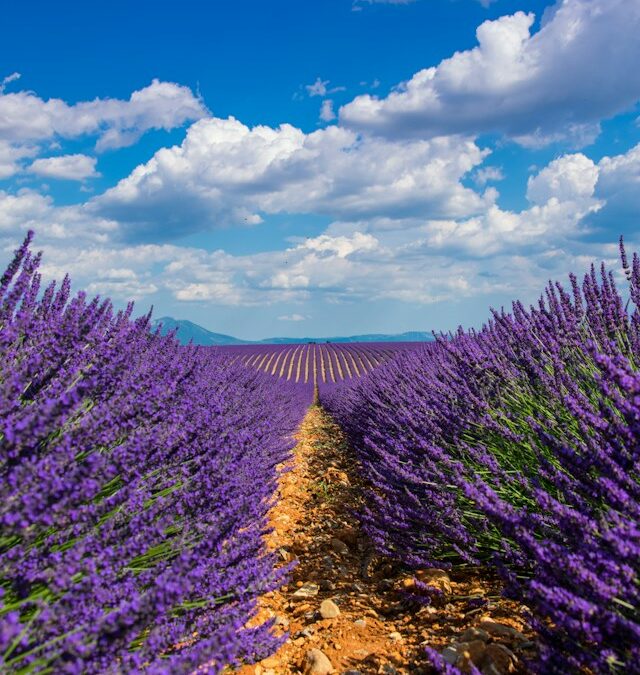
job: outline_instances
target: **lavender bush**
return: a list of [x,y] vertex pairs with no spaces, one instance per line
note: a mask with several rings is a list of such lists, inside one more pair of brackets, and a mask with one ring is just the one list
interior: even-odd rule
[[30,234],[0,281],[0,668],[3,672],[114,673],[139,671],[181,673],[206,664],[206,672],[219,673],[226,665],[262,657],[277,647],[268,624],[248,629],[258,595],[279,584],[273,558],[263,547],[266,518],[277,480],[276,465],[286,459],[293,443],[292,436],[309,402],[305,392],[235,364],[208,348],[182,347],[172,338],[149,332],[149,317],[132,320],[132,307],[115,314],[109,301],[80,294],[71,299],[69,279],[40,291],[39,258],[29,251]]
[[440,337],[437,343],[403,355],[345,389],[331,392],[322,399],[350,436],[371,486],[369,507],[363,515],[364,524],[381,551],[415,567],[455,563],[495,565],[506,581],[507,593],[531,607],[531,621],[541,636],[540,660],[532,666],[542,673],[598,672],[640,673],[640,444],[640,310],[640,259],[635,254],[630,268],[621,245],[623,266],[629,282],[630,300],[626,305],[609,271],[590,269],[581,286],[572,275],[570,289],[550,283],[537,306],[526,309],[516,301],[510,313],[496,312],[482,330]]

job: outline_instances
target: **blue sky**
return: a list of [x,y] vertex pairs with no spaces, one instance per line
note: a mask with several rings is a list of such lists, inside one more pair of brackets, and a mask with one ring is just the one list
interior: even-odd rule
[[249,338],[441,329],[482,324],[490,306],[508,305],[511,299],[534,300],[547,279],[585,270],[592,260],[615,261],[619,233],[635,244],[640,201],[640,68],[640,3],[627,0],[492,1],[460,0],[211,2],[13,3],[2,12],[7,30],[0,47],[0,233],[0,262],[5,262],[26,229],[35,227],[47,277],[59,278],[68,270],[76,287],[112,297],[117,305],[135,298],[139,312],[154,304],[155,314],[191,319],[210,329]]

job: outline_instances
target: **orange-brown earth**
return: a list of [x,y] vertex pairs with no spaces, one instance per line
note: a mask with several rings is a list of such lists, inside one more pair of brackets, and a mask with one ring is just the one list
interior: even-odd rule
[[[292,462],[281,477],[277,499],[270,515],[273,531],[268,537],[268,545],[279,552],[283,565],[293,560],[297,563],[286,586],[262,597],[257,622],[276,616],[276,634],[288,636],[280,651],[256,665],[242,667],[237,675],[259,675],[345,673],[431,673],[424,651],[424,644],[435,648],[468,672],[470,657],[485,674],[524,672],[522,661],[533,647],[522,616],[526,608],[501,598],[499,581],[475,570],[457,571],[423,570],[412,573],[372,554],[371,546],[359,526],[355,514],[360,510],[365,493],[359,469],[340,429],[319,406],[312,405],[301,427]],[[410,592],[419,592],[416,579],[440,589],[444,594],[430,606],[411,601]]]

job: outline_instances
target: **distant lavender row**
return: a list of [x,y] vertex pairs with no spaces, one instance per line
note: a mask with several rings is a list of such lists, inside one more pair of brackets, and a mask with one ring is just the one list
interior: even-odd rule
[[495,565],[507,583],[507,593],[532,608],[532,623],[541,637],[541,655],[534,666],[540,673],[640,673],[640,331],[640,259],[635,254],[630,268],[621,246],[623,267],[630,283],[630,305],[626,305],[609,272],[590,270],[581,286],[573,275],[569,292],[559,284],[549,284],[537,307],[526,309],[516,301],[511,314],[494,312],[492,320],[480,331],[460,332],[423,348],[407,352],[371,373],[366,380],[324,395],[322,400],[349,434],[372,488],[363,521],[380,550],[414,567],[460,562]]
[[272,555],[265,551],[263,539],[267,513],[277,480],[276,465],[286,459],[293,443],[292,435],[311,399],[306,391],[247,369],[210,349],[182,347],[172,338],[149,333],[149,318],[131,320],[131,308],[115,315],[108,301],[69,296],[69,280],[40,292],[39,257],[30,254],[27,240],[0,281],[0,668],[1,672],[118,673],[142,669],[154,673],[186,673],[205,663],[214,674],[230,663],[262,657],[277,647],[268,626],[246,629],[258,596],[280,583]]
[[415,348],[418,343],[312,343],[308,344],[264,345],[248,345],[221,347],[217,348],[223,353],[229,355],[232,361],[311,389],[316,382],[321,389],[328,388],[357,379],[371,371],[400,352]]

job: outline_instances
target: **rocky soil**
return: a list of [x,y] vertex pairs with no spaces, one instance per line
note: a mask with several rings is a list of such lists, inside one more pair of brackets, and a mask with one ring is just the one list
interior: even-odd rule
[[[306,675],[392,673],[428,674],[433,672],[423,648],[426,644],[441,652],[446,661],[469,673],[473,662],[484,675],[526,672],[523,663],[535,647],[522,616],[527,609],[500,597],[500,582],[476,570],[445,571],[437,569],[409,571],[392,562],[376,557],[356,518],[364,493],[357,465],[339,429],[319,406],[313,406],[302,425],[292,464],[281,478],[278,499],[270,515],[273,528],[267,544],[277,550],[283,563],[297,562],[288,583],[277,591],[263,596],[258,621],[276,617],[276,632],[288,636],[280,651],[257,664],[240,668],[238,675],[272,675],[302,673]],[[431,604],[419,601],[425,593],[435,596]]]

